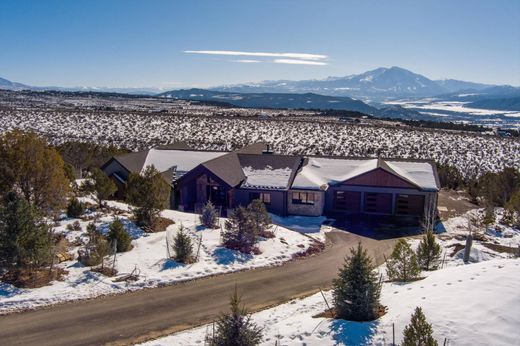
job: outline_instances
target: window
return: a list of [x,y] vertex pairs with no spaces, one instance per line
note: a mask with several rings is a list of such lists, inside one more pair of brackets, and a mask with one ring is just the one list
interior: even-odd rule
[[315,194],[311,192],[293,192],[292,195],[292,203],[295,204],[299,204],[314,205],[315,201]]
[[271,195],[270,193],[260,192],[262,193],[254,192],[249,194],[250,201],[257,199],[261,200],[264,204],[269,205],[271,204]]

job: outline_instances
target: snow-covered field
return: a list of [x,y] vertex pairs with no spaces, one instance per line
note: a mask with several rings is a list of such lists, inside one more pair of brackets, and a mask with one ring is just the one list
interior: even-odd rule
[[64,112],[49,112],[37,110],[0,110],[0,131],[16,128],[27,130],[32,130],[45,136],[53,143],[57,144],[69,140],[89,141],[101,144],[112,144],[129,148],[135,150],[178,141],[186,141],[195,148],[206,149],[233,150],[258,141],[268,141],[277,153],[317,155],[335,155],[359,157],[375,157],[378,152],[384,157],[393,157],[423,159],[432,159],[438,162],[452,164],[467,176],[478,175],[484,172],[501,170],[506,167],[520,167],[520,140],[473,134],[442,131],[420,130],[398,127],[387,127],[310,121],[264,120],[200,116],[200,117],[163,114],[76,111]]
[[[520,259],[494,259],[488,261],[472,264],[450,267],[428,273],[425,279],[407,284],[397,283],[383,283],[381,302],[389,309],[387,313],[376,321],[363,323],[312,317],[327,310],[327,306],[320,293],[253,314],[253,321],[263,327],[263,345],[303,345],[388,345],[392,343],[392,325],[395,325],[396,344],[402,341],[402,331],[409,322],[414,309],[418,306],[422,307],[429,323],[433,324],[434,336],[441,346],[446,338],[449,345],[501,345],[505,346],[516,345],[520,339],[520,301],[518,294],[520,287]],[[146,343],[147,346],[172,345],[178,346],[204,345],[204,337],[212,332],[211,326],[207,325],[182,332]],[[327,300],[332,301],[331,292],[326,292]]]
[[[444,100],[435,98],[423,98],[425,99],[411,100],[390,101],[385,103],[391,105],[396,105],[417,111],[422,114],[428,115],[440,121],[451,121],[469,123],[496,127],[497,126],[505,128],[514,128],[518,129],[520,125],[518,118],[520,117],[520,112],[516,111],[494,110],[488,109],[472,108],[467,105],[471,102],[463,101]],[[458,95],[461,97],[465,95]]]
[[[117,254],[115,268],[118,272],[118,276],[111,278],[95,272],[80,264],[77,260],[63,262],[58,265],[69,272],[63,281],[55,281],[49,286],[32,289],[20,289],[8,284],[0,283],[0,314],[73,300],[91,298],[102,295],[123,293],[140,289],[166,285],[207,276],[267,266],[275,266],[292,259],[293,255],[306,250],[313,240],[299,233],[280,226],[271,226],[275,233],[275,238],[261,240],[258,245],[262,253],[258,255],[246,255],[219,246],[221,229],[207,229],[199,225],[198,215],[169,210],[164,210],[162,216],[176,221],[164,232],[146,234],[129,219],[129,214],[118,215],[133,238],[133,249],[128,252]],[[198,261],[190,265],[184,265],[168,259],[167,238],[171,241],[180,224],[188,228],[193,239],[195,251],[198,247],[199,240],[202,239]],[[87,222],[74,219],[65,219],[54,229],[56,233],[63,233],[69,241],[75,244],[88,242],[86,231]],[[108,224],[116,217],[112,214],[101,215],[97,224],[103,230],[108,230]],[[116,279],[130,273],[135,269],[139,276],[138,281],[116,282]],[[81,231],[69,231],[65,226],[80,221]],[[125,203],[109,202],[110,206],[126,211],[128,207]],[[76,254],[80,246],[75,246],[71,251]],[[105,261],[111,265],[111,261]]]

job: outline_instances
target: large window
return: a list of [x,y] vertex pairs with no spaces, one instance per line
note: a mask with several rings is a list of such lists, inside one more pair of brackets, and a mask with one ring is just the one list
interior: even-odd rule
[[315,194],[311,192],[292,192],[292,203],[295,204],[314,205],[315,203]]
[[253,192],[249,194],[250,200],[251,201],[257,199],[261,200],[264,204],[269,205],[271,204],[271,195],[270,193],[260,192]]

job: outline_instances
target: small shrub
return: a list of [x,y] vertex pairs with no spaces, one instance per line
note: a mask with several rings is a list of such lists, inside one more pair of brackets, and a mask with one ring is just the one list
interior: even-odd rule
[[83,203],[81,202],[76,198],[72,198],[68,203],[66,212],[68,217],[73,218],[78,218],[85,212],[85,208]]
[[437,269],[439,264],[441,253],[441,246],[436,242],[434,233],[432,231],[428,231],[423,238],[420,243],[417,250],[417,259],[421,269],[426,270],[433,270]]
[[200,221],[203,226],[207,228],[216,228],[218,225],[218,215],[216,210],[211,201],[208,201],[204,206],[201,213],[200,217]]
[[109,228],[108,239],[112,244],[116,241],[116,252],[125,252],[131,250],[131,243],[132,239],[130,235],[126,230],[120,219],[116,219],[110,224]]
[[79,221],[75,221],[71,224],[68,224],[66,227],[67,230],[69,231],[73,231],[80,232],[82,230]]
[[186,228],[180,225],[176,235],[173,240],[174,259],[178,262],[185,263],[185,264],[194,262],[193,244],[189,234]]
[[406,241],[402,239],[400,239],[395,246],[391,256],[387,261],[387,274],[390,280],[406,282],[417,279],[421,271],[417,260],[417,256]]
[[409,325],[405,327],[403,334],[404,334],[404,338],[402,346],[436,346],[438,345],[437,341],[433,338],[433,331],[432,327],[426,320],[426,318],[420,307],[416,307],[414,314],[412,314],[411,321]]
[[86,266],[95,266],[103,263],[104,257],[108,255],[110,251],[110,246],[108,241],[106,237],[102,235],[96,227],[94,223],[89,223],[87,226],[87,232],[89,236],[89,242],[83,248],[78,251],[78,261]]
[[241,300],[235,287],[235,292],[231,298],[230,305],[231,311],[226,314],[222,314],[216,323],[216,327],[215,334],[209,337],[207,341],[210,346],[229,346],[233,345],[248,346],[255,346],[260,344],[262,340],[262,328],[261,328],[251,321],[251,316],[243,306],[241,306]]

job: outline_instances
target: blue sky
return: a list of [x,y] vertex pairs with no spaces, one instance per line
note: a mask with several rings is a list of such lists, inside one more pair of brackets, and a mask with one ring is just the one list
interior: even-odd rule
[[[81,1],[63,0],[0,0],[0,77],[33,85],[86,86],[151,86],[169,88],[217,85],[271,79],[302,79],[353,74],[383,66],[400,66],[434,79],[451,78],[481,82],[520,85],[520,1],[434,0],[385,1],[269,0],[228,1],[90,0]],[[223,51],[272,53],[259,56],[248,54],[234,55],[185,51]]]

